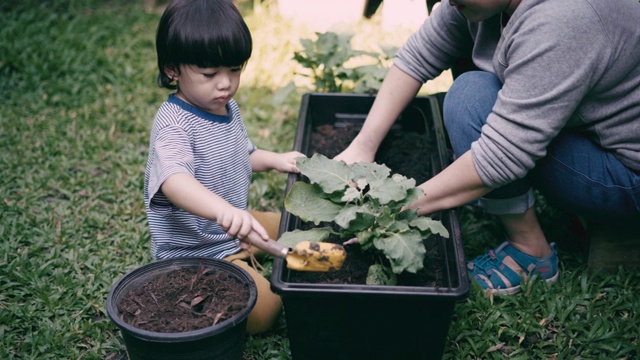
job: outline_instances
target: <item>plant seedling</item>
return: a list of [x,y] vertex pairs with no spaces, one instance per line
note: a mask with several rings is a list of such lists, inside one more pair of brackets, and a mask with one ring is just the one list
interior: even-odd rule
[[[397,52],[397,48],[382,49],[382,54],[368,51],[356,50],[351,47],[351,35],[339,35],[333,32],[316,33],[317,39],[300,39],[302,50],[294,52],[293,59],[309,71],[309,73],[301,74],[314,80],[315,91],[322,92],[343,92],[347,83],[354,85],[351,90],[357,93],[377,93],[380,86],[388,70],[388,64]],[[368,65],[350,67],[344,66],[349,60],[360,57],[367,58]]]
[[[419,216],[416,210],[405,207],[419,198],[423,191],[415,186],[415,181],[399,174],[391,174],[390,169],[383,164],[371,163],[346,164],[345,162],[332,160],[320,154],[316,154],[310,158],[297,158],[297,165],[302,175],[308,178],[310,182],[299,181],[292,185],[290,192],[285,196],[285,208],[303,221],[312,222],[317,226],[324,222],[333,222],[338,226],[336,231],[331,226],[313,228],[309,230],[295,230],[282,234],[279,241],[291,247],[302,241],[323,241],[333,233],[346,241],[356,238],[362,250],[381,254],[389,260],[390,271],[385,271],[391,276],[382,276],[384,284],[392,284],[396,275],[405,271],[415,273],[422,268],[426,251],[422,240],[432,234],[437,234],[449,238],[448,232],[442,223],[427,216]],[[380,262],[369,269],[368,283],[380,284],[380,276],[374,275],[381,272],[381,266],[388,267]]]

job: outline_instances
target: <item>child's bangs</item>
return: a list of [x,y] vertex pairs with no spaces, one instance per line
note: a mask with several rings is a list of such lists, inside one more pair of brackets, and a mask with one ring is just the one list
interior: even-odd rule
[[227,27],[217,27],[215,30],[192,33],[192,38],[186,40],[178,56],[182,58],[179,63],[192,64],[202,67],[232,67],[245,65],[251,55],[252,49],[251,37],[249,31],[232,31]]

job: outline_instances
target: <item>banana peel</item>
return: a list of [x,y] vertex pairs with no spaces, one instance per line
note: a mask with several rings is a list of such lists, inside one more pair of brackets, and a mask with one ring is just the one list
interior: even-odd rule
[[346,251],[342,245],[323,242],[304,241],[297,244],[285,257],[287,264],[287,268],[299,271],[312,271],[323,272],[339,270],[341,268],[346,257]]
[[246,239],[249,242],[256,247],[275,256],[283,258],[287,261],[287,268],[292,270],[303,271],[325,272],[339,270],[342,266],[346,257],[346,252],[343,245],[323,242],[305,241],[299,243],[292,249],[285,247],[281,244],[271,239],[264,240],[252,232]]

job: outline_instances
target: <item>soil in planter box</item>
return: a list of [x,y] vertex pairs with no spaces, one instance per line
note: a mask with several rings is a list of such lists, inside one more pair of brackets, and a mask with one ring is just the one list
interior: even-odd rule
[[249,286],[240,282],[234,277],[225,272],[203,267],[198,268],[190,267],[184,267],[164,273],[148,281],[124,296],[117,306],[120,318],[132,326],[145,330],[163,333],[173,333],[191,331],[209,327],[232,317],[246,307],[250,296]]
[[[425,141],[425,136],[421,134],[399,130],[395,130],[390,132],[380,146],[375,159],[377,163],[384,164],[394,172],[416,180],[416,185],[422,184],[431,177],[431,153],[435,147]],[[311,136],[311,154],[319,153],[331,158],[335,157],[351,143],[362,127],[357,125],[335,127],[329,124],[317,127]]]
[[[381,145],[376,155],[375,162],[384,164],[390,168],[393,173],[398,173],[416,180],[416,186],[431,178],[432,167],[431,162],[431,151],[436,147],[425,140],[425,136],[417,133],[399,130],[395,130],[390,132]],[[356,243],[345,247],[347,254],[345,262],[340,270],[324,273],[291,271],[290,282],[305,283],[365,284],[368,268],[375,260],[362,253]],[[438,242],[442,239],[437,235],[433,235],[424,241],[426,251],[424,264],[424,268],[415,274],[402,274],[398,276],[398,285],[413,286],[424,286],[433,287],[442,285],[444,276],[442,272],[445,266],[438,250]],[[360,125],[335,127],[331,124],[320,126],[312,133],[310,155],[318,152],[332,159],[350,144],[360,130]],[[303,223],[301,229],[307,229],[314,227],[314,223]],[[345,239],[329,238],[328,242],[342,243]],[[320,224],[319,226],[334,226],[331,224]]]
[[[291,275],[289,281],[295,283],[351,284],[365,284],[369,266],[375,263],[375,259],[366,254],[361,251],[358,244],[345,245],[347,256],[340,270],[327,272],[306,272],[290,271]],[[443,273],[444,265],[439,255],[437,245],[439,236],[435,235],[423,241],[426,251],[423,269],[419,270],[416,274],[405,273],[397,275],[398,285],[409,286],[416,286],[437,287],[443,285]],[[344,239],[330,236],[325,242],[343,243]],[[308,229],[316,226],[312,223],[303,223],[301,229]],[[331,224],[320,224],[320,226],[331,226]],[[386,258],[381,260],[386,262]]]

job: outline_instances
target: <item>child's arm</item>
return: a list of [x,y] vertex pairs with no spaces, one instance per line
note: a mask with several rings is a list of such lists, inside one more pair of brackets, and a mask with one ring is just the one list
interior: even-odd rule
[[299,171],[296,165],[296,158],[301,157],[306,157],[302,153],[295,151],[284,153],[278,153],[261,149],[257,149],[251,153],[250,158],[253,171],[258,172],[270,170],[276,170],[280,172],[289,172],[298,173]]
[[171,176],[162,184],[161,189],[167,199],[176,206],[192,214],[215,221],[231,236],[236,237],[241,240],[245,239],[251,232],[257,233],[261,238],[265,240],[269,238],[266,231],[262,226],[248,211],[236,208],[221,197],[210,191],[192,176],[186,173],[179,173]]

